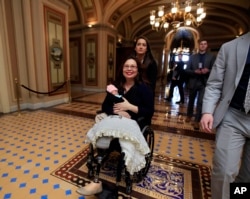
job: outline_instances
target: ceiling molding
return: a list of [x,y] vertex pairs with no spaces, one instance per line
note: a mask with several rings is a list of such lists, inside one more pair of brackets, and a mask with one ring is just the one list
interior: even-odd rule
[[[151,29],[149,22],[149,11],[152,9],[157,9],[158,6],[165,4],[170,10],[171,0],[158,0],[160,1],[151,0],[90,0],[93,4],[91,8],[85,9],[82,3],[85,0],[69,0],[79,3],[74,3],[73,6],[77,6],[81,5],[80,8],[75,8],[76,12],[81,12],[77,16],[82,18],[77,22],[81,22],[76,27],[82,26],[83,27],[90,23],[109,26],[117,31],[117,35],[121,36],[127,41],[132,39],[139,35],[143,35],[156,42],[160,43],[165,40],[165,37],[170,30],[166,32],[162,31],[157,32]],[[222,41],[228,40],[249,30],[250,24],[250,1],[246,0],[203,0],[207,14],[202,25],[196,29],[201,36],[209,39],[215,45],[219,46]]]

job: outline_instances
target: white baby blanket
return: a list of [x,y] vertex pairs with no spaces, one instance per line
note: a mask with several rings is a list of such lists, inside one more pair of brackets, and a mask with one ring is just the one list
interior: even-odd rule
[[119,140],[122,150],[125,154],[125,164],[128,172],[132,175],[137,172],[144,168],[146,163],[145,158],[146,153],[147,154],[151,152],[146,141],[136,121],[134,120],[119,116],[111,115],[103,119],[94,125],[87,133],[87,139],[86,141],[93,144],[94,148],[96,148],[96,143],[98,139],[104,136],[119,138]]

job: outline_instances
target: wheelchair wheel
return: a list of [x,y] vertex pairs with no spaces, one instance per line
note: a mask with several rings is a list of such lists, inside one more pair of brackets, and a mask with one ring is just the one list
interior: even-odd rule
[[94,157],[94,151],[92,143],[91,145],[90,143],[88,157],[87,161],[88,173],[88,178],[90,178],[94,177],[94,168],[93,164],[94,166],[94,160],[95,162]]
[[150,126],[148,126],[144,128],[143,133],[144,136],[146,141],[147,142],[150,149],[150,153],[146,155],[145,160],[146,158],[146,163],[145,167],[135,174],[134,179],[136,182],[140,182],[146,176],[148,171],[150,167],[153,156],[154,144],[154,133]]
[[147,126],[145,130],[144,129],[143,134],[145,138],[146,142],[147,142],[151,152],[150,151],[150,156],[152,159],[154,147],[154,132],[151,127]]
[[129,195],[132,193],[132,184],[127,184],[126,187],[126,194]]

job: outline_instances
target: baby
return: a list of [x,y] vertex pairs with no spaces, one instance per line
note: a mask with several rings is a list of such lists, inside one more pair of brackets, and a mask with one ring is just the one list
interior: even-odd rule
[[118,92],[118,90],[113,84],[109,84],[107,87],[107,89],[106,89],[108,93],[112,94],[112,95],[116,97],[114,99],[113,97],[114,103],[116,103],[123,102],[122,95],[121,96]]

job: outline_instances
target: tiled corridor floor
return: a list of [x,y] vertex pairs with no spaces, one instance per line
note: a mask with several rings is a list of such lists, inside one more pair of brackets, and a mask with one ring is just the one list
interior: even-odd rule
[[[0,199],[83,199],[84,197],[76,194],[77,185],[57,177],[51,174],[62,165],[84,149],[88,145],[84,144],[86,132],[93,126],[95,113],[99,108],[106,93],[82,93],[77,97],[73,98],[72,102],[59,105],[45,109],[33,111],[23,110],[20,115],[15,113],[3,115],[0,118]],[[172,158],[176,161],[183,161],[189,164],[202,166],[210,168],[214,146],[214,135],[195,130],[194,131],[191,123],[185,123],[186,104],[177,106],[174,102],[170,103],[166,103],[162,97],[163,93],[158,91],[156,101],[156,109],[151,127],[155,130],[155,146],[154,150],[155,156],[160,156]],[[209,175],[204,177],[202,173],[199,178],[206,178],[206,192],[197,197],[193,194],[188,196],[184,195],[179,199],[205,199],[210,198],[209,189]],[[185,178],[185,183],[195,189],[191,184],[193,176],[189,178]],[[160,198],[156,194],[152,198]],[[160,163],[164,166],[164,160]],[[166,198],[172,199],[175,197],[167,197]]]

